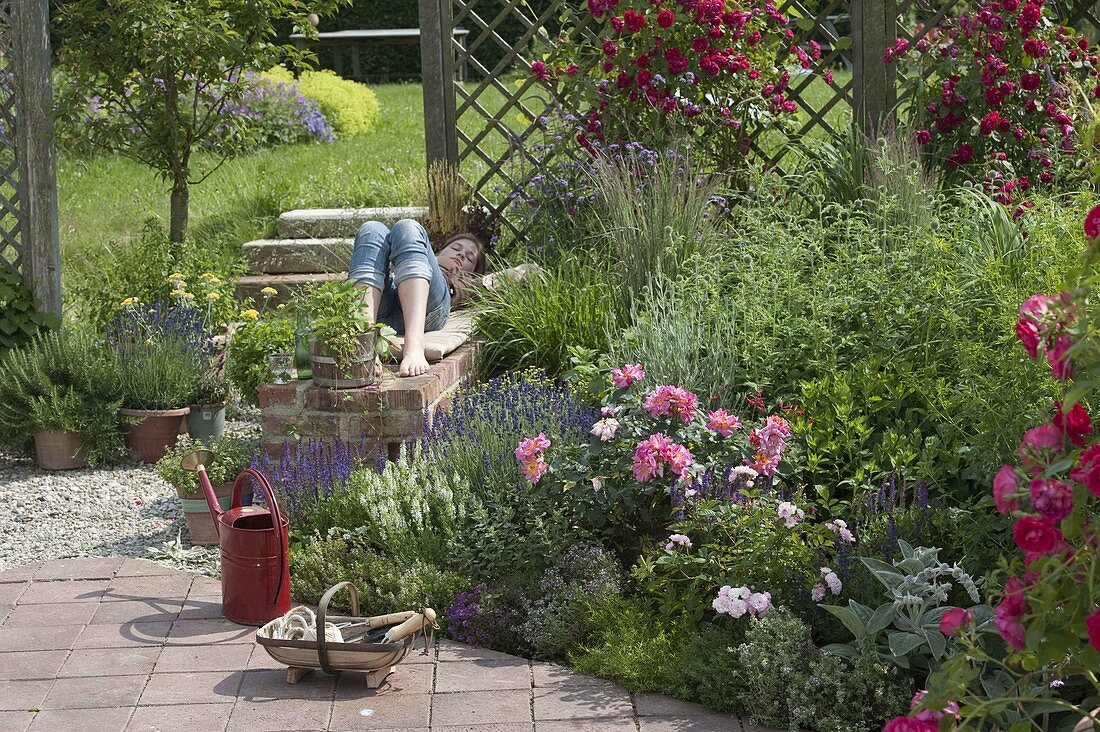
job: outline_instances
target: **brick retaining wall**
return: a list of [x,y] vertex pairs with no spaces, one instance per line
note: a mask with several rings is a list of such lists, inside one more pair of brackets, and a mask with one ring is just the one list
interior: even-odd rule
[[397,366],[388,366],[381,387],[335,390],[314,386],[312,380],[294,381],[287,384],[269,384],[259,390],[259,402],[262,414],[263,446],[271,457],[280,457],[285,443],[293,444],[302,439],[340,440],[355,444],[364,439],[384,443],[392,460],[404,441],[422,431],[426,419],[430,419],[436,408],[448,406],[455,391],[471,378],[478,348],[476,341],[464,345],[439,362],[432,364],[428,373],[419,377],[402,378],[396,375]]

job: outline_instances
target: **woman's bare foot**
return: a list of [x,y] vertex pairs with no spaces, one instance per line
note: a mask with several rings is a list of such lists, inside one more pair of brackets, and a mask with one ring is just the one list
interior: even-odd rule
[[418,376],[427,373],[429,369],[423,350],[420,349],[416,351],[408,350],[403,355],[400,367],[400,376],[405,377]]
[[373,372],[374,376],[380,379],[383,375],[383,367],[381,358],[377,355],[375,355],[373,363]]

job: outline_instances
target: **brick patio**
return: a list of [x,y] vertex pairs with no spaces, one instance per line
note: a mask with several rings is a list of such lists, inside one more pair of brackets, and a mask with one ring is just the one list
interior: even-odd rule
[[0,731],[225,730],[360,730],[536,732],[761,732],[760,728],[694,705],[654,694],[631,694],[609,682],[576,675],[565,669],[443,640],[430,655],[411,654],[377,691],[367,691],[363,674],[348,673],[336,678],[315,671],[294,687],[284,684],[283,669],[253,642],[253,629],[220,618],[219,582],[141,560],[114,558],[49,561],[0,573]]

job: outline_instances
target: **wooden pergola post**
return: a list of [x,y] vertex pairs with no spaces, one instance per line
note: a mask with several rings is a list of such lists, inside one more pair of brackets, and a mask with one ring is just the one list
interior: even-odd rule
[[455,111],[454,70],[454,54],[452,48],[452,13],[450,0],[419,0],[419,12],[426,153],[428,168],[439,159],[457,165],[458,159]]
[[887,49],[893,45],[897,36],[897,16],[894,0],[851,0],[851,27],[853,43],[853,119],[864,134],[872,138],[876,137],[883,124],[889,125],[893,119],[897,95],[895,66],[884,61]]
[[10,5],[12,48],[11,67],[14,73],[17,123],[15,132],[21,237],[24,250],[21,266],[24,283],[28,284],[46,312],[60,315],[62,306],[60,258],[51,83],[48,0],[17,0]]

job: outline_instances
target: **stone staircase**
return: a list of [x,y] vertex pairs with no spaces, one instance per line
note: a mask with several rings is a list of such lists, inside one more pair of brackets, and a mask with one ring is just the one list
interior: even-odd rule
[[303,209],[286,212],[280,215],[277,225],[277,238],[252,241],[243,245],[243,252],[247,262],[247,274],[237,282],[238,298],[251,298],[257,302],[263,301],[262,288],[271,287],[278,293],[268,302],[275,304],[286,302],[294,292],[310,285],[345,278],[353,244],[353,237],[363,222],[376,219],[391,227],[399,219],[412,218],[422,221],[428,211],[423,206],[349,209]]

